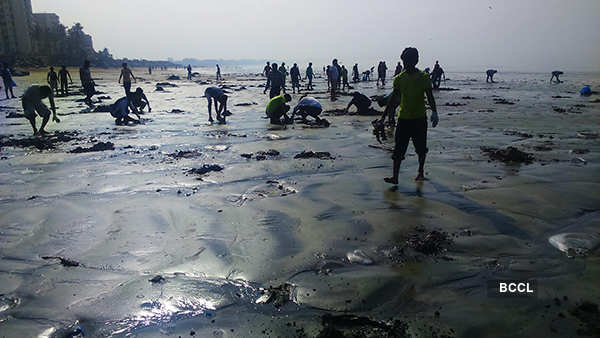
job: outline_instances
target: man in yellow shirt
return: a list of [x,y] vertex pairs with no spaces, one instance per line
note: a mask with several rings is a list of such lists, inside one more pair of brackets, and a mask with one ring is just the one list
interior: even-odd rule
[[282,125],[287,124],[292,122],[291,118],[286,114],[290,110],[290,106],[286,104],[286,103],[291,101],[291,97],[288,93],[283,95],[279,95],[271,98],[266,107],[266,114],[270,119],[270,124],[277,124]]
[[[424,99],[425,95],[432,110],[431,119],[432,127],[436,127],[439,120],[435,102],[432,91],[432,85],[429,76],[415,67],[418,62],[418,52],[416,48],[410,47],[404,50],[401,56],[404,66],[404,70],[394,78],[392,95],[389,102],[395,102],[399,99],[400,105],[397,116],[397,124],[395,134],[395,146],[393,160],[393,176],[384,178],[385,182],[393,184],[398,184],[399,169],[411,139],[418,157],[419,165],[418,174],[415,180],[424,181],[424,165],[427,152],[427,118]],[[395,105],[388,104],[381,119],[382,123],[387,115],[391,118]]]

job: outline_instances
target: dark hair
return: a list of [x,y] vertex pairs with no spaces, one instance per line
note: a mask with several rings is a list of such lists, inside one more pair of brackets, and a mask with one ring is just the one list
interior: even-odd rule
[[419,59],[418,51],[416,48],[412,47],[407,47],[409,48],[405,48],[401,55],[401,58],[405,65],[406,67],[406,64],[414,66],[418,63],[418,57]]
[[291,95],[286,93],[284,96],[285,100],[287,101],[291,101],[292,97],[291,99]]
[[127,67],[127,63],[123,62],[125,63],[122,63],[122,67]]
[[143,93],[143,89],[140,87],[139,87],[136,89],[136,93]]
[[50,70],[54,70],[54,67],[52,66],[51,65]]
[[271,65],[273,69],[277,70],[277,63],[272,63]]

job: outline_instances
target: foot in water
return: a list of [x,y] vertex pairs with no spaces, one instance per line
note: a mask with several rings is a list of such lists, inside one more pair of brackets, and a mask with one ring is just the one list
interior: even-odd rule
[[393,178],[394,177],[388,177],[384,178],[384,181],[391,184],[398,184],[398,180]]

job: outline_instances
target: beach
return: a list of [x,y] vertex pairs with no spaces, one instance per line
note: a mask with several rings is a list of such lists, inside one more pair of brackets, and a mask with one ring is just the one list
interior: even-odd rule
[[[6,118],[7,114],[22,114],[20,99],[0,101],[0,337],[59,337],[80,327],[86,336],[195,337],[312,337],[331,329],[362,336],[398,336],[401,331],[415,337],[483,337],[595,335],[600,316],[584,304],[599,304],[600,246],[600,96],[580,97],[579,90],[585,85],[600,89],[600,73],[565,73],[560,84],[549,83],[549,73],[497,73],[494,83],[486,83],[484,72],[447,73],[441,90],[434,92],[440,119],[438,127],[428,129],[427,181],[415,182],[418,161],[411,144],[401,168],[400,181],[396,188],[382,180],[391,174],[393,137],[379,144],[371,131],[375,116],[341,115],[352,96],[346,95],[331,103],[324,78],[318,77],[311,95],[321,101],[330,127],[322,128],[296,123],[286,128],[270,125],[264,111],[269,96],[263,94],[264,76],[222,69],[231,114],[224,125],[209,124],[204,89],[216,83],[213,69],[201,69],[191,82],[183,69],[147,71],[136,67],[133,71],[153,108],[142,115],[143,125],[117,126],[108,112],[94,112],[81,101],[84,95],[55,98],[61,123],[49,122],[46,130],[58,140],[43,144],[28,140],[33,132],[26,118]],[[537,296],[525,298],[493,298],[486,292],[487,281],[505,279],[536,280]],[[91,69],[98,90],[94,106],[112,104],[124,94],[117,69]],[[15,77],[17,97],[29,84],[45,84],[46,70],[32,70],[30,77]],[[373,81],[350,84],[369,96],[387,94],[392,88],[391,77],[382,90]],[[511,147],[532,155],[523,162],[503,161],[499,151]],[[295,158],[304,151],[328,152],[319,158]],[[102,141],[107,150],[89,151]],[[293,94],[292,108],[303,94]],[[173,73],[181,80],[166,80]]]

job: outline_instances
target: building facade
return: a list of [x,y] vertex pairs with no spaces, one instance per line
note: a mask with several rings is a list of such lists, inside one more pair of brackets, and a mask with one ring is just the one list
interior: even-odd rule
[[31,4],[31,0],[0,0],[0,55],[21,54],[25,55],[32,53],[32,43],[31,32],[33,25],[33,17]]

